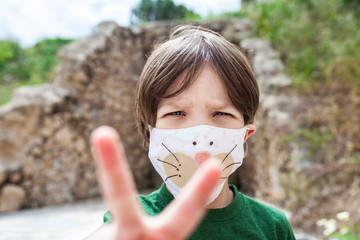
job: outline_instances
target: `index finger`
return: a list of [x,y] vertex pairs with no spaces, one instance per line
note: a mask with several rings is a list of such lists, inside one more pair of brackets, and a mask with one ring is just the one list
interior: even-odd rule
[[[135,232],[138,230],[141,225],[141,212],[135,197],[135,188],[131,173],[120,138],[116,131],[110,127],[104,126],[94,130],[91,135],[91,142],[100,172],[101,179],[100,183],[102,186],[106,200],[110,206],[112,214],[120,228],[128,233]],[[121,233],[125,235],[125,232]]]

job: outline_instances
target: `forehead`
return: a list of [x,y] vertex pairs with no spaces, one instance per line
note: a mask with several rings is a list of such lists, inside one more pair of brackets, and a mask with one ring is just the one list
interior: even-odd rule
[[[210,102],[216,106],[227,105],[232,104],[227,92],[224,82],[214,69],[210,64],[203,64],[200,68],[198,74],[194,78],[190,85],[183,91],[176,95],[168,98],[164,98],[160,101],[159,106],[160,107],[165,104],[169,104],[177,106],[182,105],[189,102],[194,101],[200,102],[205,104],[205,100],[208,104]],[[183,72],[170,86],[166,91],[166,95],[170,94],[177,91],[183,84],[184,79],[186,76],[187,72]]]

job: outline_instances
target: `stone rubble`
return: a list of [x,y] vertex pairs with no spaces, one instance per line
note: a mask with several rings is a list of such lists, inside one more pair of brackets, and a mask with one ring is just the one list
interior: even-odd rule
[[16,185],[12,184],[5,184],[2,188],[0,194],[0,212],[10,212],[16,210],[18,210],[21,206],[23,202],[25,197],[25,193],[24,189]]

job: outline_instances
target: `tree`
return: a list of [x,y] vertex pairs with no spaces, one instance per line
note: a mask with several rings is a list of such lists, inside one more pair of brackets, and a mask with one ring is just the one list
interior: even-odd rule
[[0,105],[4,104],[10,97],[13,89],[22,85],[37,84],[45,82],[53,76],[55,67],[59,62],[59,58],[57,57],[57,53],[60,48],[72,40],[66,39],[58,39],[46,39],[39,42],[33,47],[24,49],[16,42],[4,40],[0,40]]
[[32,48],[26,49],[27,63],[31,70],[30,81],[36,83],[47,81],[54,74],[54,70],[55,66],[59,63],[59,59],[57,53],[61,47],[67,44],[73,40],[67,39],[56,38],[54,39],[45,39],[39,42]]
[[26,64],[26,54],[19,44],[15,42],[3,40],[4,41],[0,41],[0,84],[8,84],[13,82],[20,78],[21,79],[29,77],[29,70]]
[[192,19],[192,20],[201,18],[198,14],[191,10],[187,9],[184,5],[180,4],[178,5],[173,2],[173,0],[142,0],[137,6],[132,9],[131,24],[140,24],[144,22],[149,22],[159,20],[173,20]]

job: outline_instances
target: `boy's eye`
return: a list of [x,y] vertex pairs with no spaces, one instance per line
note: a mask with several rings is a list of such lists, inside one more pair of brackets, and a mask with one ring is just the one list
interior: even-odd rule
[[172,112],[165,115],[175,116],[182,115],[183,115],[185,114],[181,111],[175,111],[177,112]]
[[231,116],[231,114],[222,112],[217,112],[213,115],[215,116],[216,115],[220,115]]

